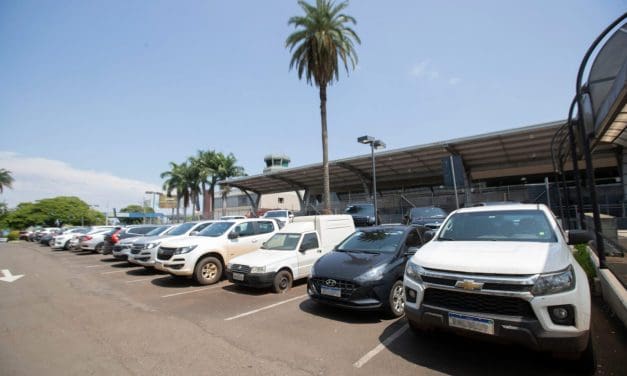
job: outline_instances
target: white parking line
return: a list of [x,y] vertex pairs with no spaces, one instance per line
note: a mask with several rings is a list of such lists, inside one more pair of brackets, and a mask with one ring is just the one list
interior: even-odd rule
[[360,359],[352,365],[356,368],[360,368],[380,352],[385,349],[388,345],[394,341],[408,329],[408,324],[405,324],[399,329],[387,338],[380,344],[370,351]]
[[104,267],[109,265],[103,264],[97,264],[99,265],[94,265],[84,266],[87,268]]
[[204,288],[194,290],[190,291],[186,291],[177,293],[170,294],[162,296],[162,298],[166,298],[180,295],[193,293],[202,291],[211,290],[218,288],[222,288],[224,286],[220,285],[219,286],[215,286]]
[[254,314],[258,312],[262,311],[281,305],[295,300],[300,299],[307,296],[307,294],[305,294],[280,302],[264,307],[251,311],[244,313],[231,317],[225,319],[225,321],[229,321],[243,317]]
[[105,272],[99,273],[102,274],[111,274],[118,273],[127,272],[128,270],[124,269],[126,270],[120,270]]
[[125,283],[133,283],[152,280],[155,278],[145,278],[143,279],[137,279],[133,280],[125,281]]

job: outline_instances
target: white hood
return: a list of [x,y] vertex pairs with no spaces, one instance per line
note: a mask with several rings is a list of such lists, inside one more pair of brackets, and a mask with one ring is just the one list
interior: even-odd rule
[[203,247],[208,247],[214,244],[220,244],[220,238],[216,238],[201,236],[187,236],[182,238],[170,239],[165,239],[161,242],[160,246],[166,248],[177,248],[190,246],[195,245],[199,245]]
[[498,241],[431,241],[423,246],[412,258],[413,262],[426,268],[448,271],[454,271],[471,273],[512,274],[523,275],[557,271],[566,268],[570,262],[570,251],[567,246],[561,243]]
[[290,251],[268,250],[260,250],[262,249],[256,251],[233,258],[230,262],[232,264],[238,264],[250,266],[252,267],[257,266],[269,266],[275,263],[279,263],[289,259],[295,257],[295,250]]

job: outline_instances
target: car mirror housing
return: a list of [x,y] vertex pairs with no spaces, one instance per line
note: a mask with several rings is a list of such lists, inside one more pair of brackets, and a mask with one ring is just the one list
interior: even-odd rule
[[199,231],[192,231],[190,234],[190,236],[197,236],[199,233]]
[[417,253],[419,249],[418,247],[408,247],[406,250],[405,255],[410,256],[411,256]]
[[435,235],[435,231],[429,230],[424,233],[424,241],[427,242],[433,239]]
[[228,234],[228,238],[231,239],[235,239],[239,237],[239,234],[235,232],[231,232]]

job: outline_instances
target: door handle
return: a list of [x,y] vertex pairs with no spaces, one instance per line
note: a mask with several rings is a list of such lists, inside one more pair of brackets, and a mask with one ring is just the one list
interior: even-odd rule
[[317,253],[322,253],[322,250],[319,249],[318,251],[317,249]]
[[252,240],[252,243],[254,243],[258,242],[258,240]]

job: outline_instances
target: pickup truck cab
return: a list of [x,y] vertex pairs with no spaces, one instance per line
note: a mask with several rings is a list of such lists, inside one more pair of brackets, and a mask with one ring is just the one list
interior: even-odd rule
[[306,278],[309,274],[312,266],[318,258],[330,251],[339,243],[355,231],[352,217],[347,215],[321,215],[319,216],[311,216],[295,217],[293,223],[288,224],[263,244],[259,250],[234,258],[227,266],[227,275],[230,281],[236,284],[259,288],[272,287],[275,293],[283,293],[290,289],[294,280]]
[[545,205],[531,204],[514,204],[460,209],[449,215],[433,238],[420,249],[407,263],[404,280],[405,300],[405,313],[410,327],[415,331],[438,328],[462,334],[521,344],[538,350],[580,356],[590,351],[590,326],[591,304],[587,276],[573,256],[569,244],[586,243],[589,234],[575,231],[564,233],[552,213]]
[[177,276],[185,276],[192,277],[200,284],[205,285],[214,284],[221,279],[226,264],[234,257],[256,250],[278,230],[278,225],[274,220],[254,219],[239,219],[230,221],[219,221],[207,227],[195,236],[191,236],[174,240],[166,240],[161,243],[157,251],[155,268]]

